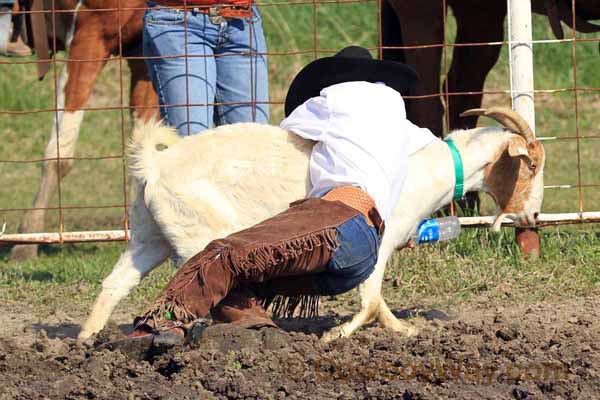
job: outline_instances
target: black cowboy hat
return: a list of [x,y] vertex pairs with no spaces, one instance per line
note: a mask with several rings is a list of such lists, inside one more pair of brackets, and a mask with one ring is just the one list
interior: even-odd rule
[[359,46],[348,46],[332,56],[318,59],[305,66],[296,76],[291,84],[286,97],[285,106],[285,113],[286,117],[296,108],[310,98],[319,96],[321,90],[329,86],[340,83],[354,81],[382,82],[398,91],[403,95],[407,95],[416,85],[418,77],[413,68],[403,63],[387,60],[377,60],[373,58],[368,50]]

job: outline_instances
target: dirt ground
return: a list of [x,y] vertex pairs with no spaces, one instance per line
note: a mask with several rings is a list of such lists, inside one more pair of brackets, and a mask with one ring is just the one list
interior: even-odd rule
[[282,399],[447,399],[526,399],[545,398],[568,399],[600,399],[600,296],[510,307],[471,302],[459,310],[426,310],[410,320],[420,328],[420,335],[407,339],[373,325],[348,338],[325,344],[319,340],[320,331],[349,317],[329,312],[327,317],[311,321],[281,321],[286,330],[267,328],[255,331],[224,325],[207,327],[191,345],[145,354],[124,354],[119,350],[99,349],[98,345],[124,336],[121,328],[115,322],[92,341],[82,344],[72,339],[78,331],[78,324],[64,315],[53,315],[40,322],[26,305],[5,304],[0,320],[0,399]]

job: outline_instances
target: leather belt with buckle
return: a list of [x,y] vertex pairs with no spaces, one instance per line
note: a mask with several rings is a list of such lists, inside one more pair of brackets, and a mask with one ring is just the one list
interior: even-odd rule
[[251,6],[233,5],[207,5],[206,3],[202,4],[201,2],[187,1],[187,6],[184,6],[184,1],[180,0],[153,0],[154,4],[171,8],[192,10],[205,14],[208,14],[211,23],[218,25],[224,22],[229,18],[249,18],[253,16],[253,12]]

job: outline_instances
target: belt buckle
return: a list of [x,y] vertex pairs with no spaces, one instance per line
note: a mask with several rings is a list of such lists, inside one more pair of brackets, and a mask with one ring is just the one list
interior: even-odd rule
[[212,24],[219,25],[225,22],[226,21],[224,17],[219,14],[217,7],[209,7],[209,18]]

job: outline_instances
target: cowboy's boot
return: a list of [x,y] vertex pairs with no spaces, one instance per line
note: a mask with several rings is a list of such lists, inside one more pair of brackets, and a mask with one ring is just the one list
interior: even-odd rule
[[255,288],[247,284],[241,284],[231,290],[229,294],[211,310],[211,315],[214,323],[229,323],[246,328],[252,328],[257,329],[268,326],[277,327],[267,312],[260,303],[260,300],[257,298]]

